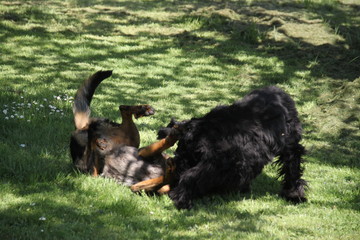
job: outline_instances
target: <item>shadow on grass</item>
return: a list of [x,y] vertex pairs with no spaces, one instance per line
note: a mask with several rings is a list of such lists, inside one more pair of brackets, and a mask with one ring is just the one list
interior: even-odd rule
[[[276,5],[253,1],[252,6],[244,5],[243,1],[223,3],[217,1],[135,2],[101,1],[101,7],[93,5],[99,1],[72,1],[74,5],[80,7],[86,21],[83,22],[70,12],[63,12],[63,17],[32,5],[23,12],[5,12],[0,14],[1,42],[10,42],[21,38],[22,46],[32,49],[28,52],[18,52],[15,43],[12,48],[1,45],[2,58],[1,63],[11,73],[1,87],[8,93],[0,93],[0,103],[16,102],[22,91],[37,89],[34,98],[53,95],[51,85],[56,85],[55,89],[63,89],[75,92],[81,80],[100,67],[105,69],[109,63],[120,68],[139,66],[135,73],[124,70],[113,75],[112,80],[104,82],[100,90],[105,93],[102,101],[110,105],[160,102],[161,98],[177,101],[170,104],[172,109],[161,109],[156,121],[140,127],[155,130],[167,122],[171,116],[199,116],[216,105],[230,103],[243,96],[252,89],[271,84],[283,84],[296,88],[299,72],[309,72],[311,81],[302,83],[303,87],[296,92],[299,106],[318,99],[322,94],[324,84],[329,86],[330,94],[356,80],[359,76],[359,25],[353,20],[359,6],[341,4],[325,8],[320,5],[305,9],[299,4]],[[54,181],[58,173],[68,174],[72,172],[68,152],[68,137],[73,128],[71,114],[63,119],[53,118],[37,119],[31,123],[0,121],[1,131],[1,151],[2,155],[1,179],[21,188],[24,183]],[[149,231],[160,239],[162,232],[160,228],[170,222],[163,220],[153,220],[143,217],[133,219],[106,213],[107,220],[103,220],[104,214],[97,209],[80,212],[73,206],[48,199],[42,204],[45,213],[66,213],[63,218],[42,222],[38,220],[43,212],[39,210],[26,212],[32,199],[27,202],[14,204],[0,213],[5,221],[4,233],[9,235],[28,224],[32,226],[26,234],[34,231],[39,238],[44,235],[51,237],[52,231],[65,236],[67,231],[90,238],[94,232],[105,238],[111,237],[113,229],[105,224],[110,220],[121,225],[123,231]],[[316,124],[305,124],[305,131],[315,131],[306,135],[314,141],[326,141],[328,147],[312,149],[310,155],[322,163],[338,167],[345,166],[359,168],[359,136],[355,129],[359,120],[357,108],[341,116],[344,127],[340,129],[338,135],[329,134],[317,138]],[[278,193],[280,187],[277,181],[264,174],[255,181],[251,195],[232,195],[216,199],[213,205],[201,199],[198,211],[202,211],[202,204],[214,212],[221,211],[225,218],[232,214],[236,217],[244,219],[243,225],[229,225],[225,227],[246,232],[257,232],[256,220],[264,213],[272,216],[273,212],[250,213],[226,208],[219,210],[222,201],[230,202],[242,199],[257,198]],[[290,23],[300,26],[308,24],[316,26],[319,21],[325,21],[338,37],[333,42],[315,43],[293,34]],[[146,23],[164,26],[184,25],[195,21],[200,26],[194,30],[182,30],[164,33],[145,31],[132,34],[122,32],[118,25],[127,24],[137,27]],[[221,86],[216,75],[248,64],[255,71],[254,76],[238,74],[238,79],[224,80]],[[167,20],[158,20],[133,12],[159,9],[172,13],[180,13],[180,17],[173,17]],[[283,64],[280,71],[274,72],[272,66],[262,64],[258,61],[243,60],[236,57],[240,53],[255,58],[267,60],[273,58],[279,59]],[[169,225],[176,230],[178,222],[184,223],[184,231],[198,223],[200,217],[183,219],[181,214],[174,213]],[[162,60],[162,55],[168,54],[169,49],[178,49],[182,52],[176,58],[178,62],[170,66]],[[191,69],[198,59],[207,59],[207,63],[218,66],[217,70],[203,69],[193,73]],[[56,190],[47,187],[27,188],[18,195],[25,196],[27,191],[33,193]],[[22,136],[31,136],[39,141],[26,143],[29,148],[21,150]],[[148,215],[128,200],[123,206],[132,205],[134,210],[131,216]],[[112,108],[97,109],[103,116],[119,116]],[[104,39],[113,36],[124,37],[128,40],[121,45]],[[160,66],[171,71],[149,76],[150,69]],[[53,20],[57,23],[66,22],[65,26],[55,29],[45,23]],[[83,192],[75,188],[64,187],[78,195],[91,195],[93,191]],[[179,239],[192,238],[176,231],[167,235]],[[311,12],[314,19],[304,21],[300,16],[304,11]],[[358,197],[343,208],[358,209]],[[163,88],[170,84],[184,89],[180,92]],[[222,36],[222,40],[209,36],[205,36],[209,31]],[[125,211],[121,206],[105,205],[105,209],[119,208],[119,212]],[[279,40],[267,36],[273,32],[282,36]],[[40,79],[24,82],[32,74]],[[34,24],[25,30],[19,26],[27,23]],[[189,75],[196,78],[198,82],[184,79]],[[318,82],[319,77],[327,79],[327,83]],[[208,221],[220,221],[213,215]],[[342,108],[341,99],[334,103]],[[340,23],[345,17],[349,25]],[[126,23],[114,23],[114,20],[121,20]],[[194,97],[181,95],[190,92]],[[78,219],[79,224],[73,224],[73,219]],[[50,232],[41,232],[46,226]],[[148,40],[154,44],[143,45]],[[139,94],[127,94],[131,90]],[[126,87],[130,82],[135,87]],[[90,228],[84,228],[84,224],[89,224]],[[205,92],[206,88],[211,89],[210,93]]]
[[[30,239],[41,238],[55,239],[72,238],[91,239],[95,236],[101,236],[105,238],[113,238],[122,231],[132,231],[128,228],[134,228],[144,226],[152,226],[150,219],[143,218],[141,222],[136,222],[130,218],[133,216],[144,216],[145,213],[141,210],[129,199],[122,199],[115,204],[97,199],[100,194],[90,189],[85,190],[78,186],[74,186],[72,182],[66,180],[61,183],[54,184],[44,183],[39,183],[30,187],[15,185],[12,191],[15,195],[22,196],[23,201],[20,204],[15,202],[5,209],[0,211],[1,220],[1,236],[6,239],[20,238],[26,238]],[[112,224],[117,226],[120,232],[112,231]],[[121,212],[121,214],[114,214],[114,212]]]
[[[116,190],[105,198],[99,191],[90,187],[84,188],[84,184],[75,183],[70,179],[64,179],[60,182],[38,183],[31,186],[12,184],[8,185],[6,193],[8,197],[21,196],[22,202],[14,201],[8,208],[0,210],[0,223],[1,236],[7,238],[52,238],[57,239],[70,238],[90,239],[94,236],[108,238],[115,238],[121,234],[124,239],[135,238],[146,238],[185,239],[200,239],[231,230],[234,236],[245,236],[249,234],[258,234],[264,230],[260,229],[257,223],[262,218],[279,213],[280,207],[261,207],[256,210],[238,209],[230,202],[236,202],[242,199],[253,199],[262,198],[267,191],[263,190],[243,198],[236,194],[229,195],[222,197],[210,197],[196,202],[195,209],[188,211],[178,211],[171,205],[162,206],[167,210],[166,219],[157,214],[153,215],[149,213],[146,207],[141,207],[141,199],[134,200],[126,194],[122,195],[120,191]],[[264,180],[269,183],[266,175],[262,175],[260,185]],[[272,183],[254,187],[263,189]],[[118,194],[117,200],[111,199]],[[110,191],[108,185],[104,191]],[[228,218],[234,220],[229,222]]]

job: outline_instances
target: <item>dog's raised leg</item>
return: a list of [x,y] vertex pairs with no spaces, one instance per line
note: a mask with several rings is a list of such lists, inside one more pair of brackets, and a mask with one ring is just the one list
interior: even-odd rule
[[121,115],[122,118],[122,122],[120,126],[117,130],[118,134],[114,133],[117,135],[118,139],[115,139],[115,143],[117,141],[120,143],[124,143],[124,144],[138,148],[140,143],[140,136],[137,128],[133,120],[133,115],[136,119],[145,116],[149,116],[154,114],[155,110],[149,105],[137,105],[133,106],[125,105],[120,105],[119,108]]

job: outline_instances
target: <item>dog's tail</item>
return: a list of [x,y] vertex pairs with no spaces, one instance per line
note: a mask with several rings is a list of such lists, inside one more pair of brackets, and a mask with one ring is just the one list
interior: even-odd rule
[[105,79],[112,75],[112,71],[98,71],[87,79],[80,87],[77,92],[75,96],[73,107],[74,121],[76,129],[84,129],[89,124],[90,114],[91,113],[90,106],[91,101],[94,93],[99,84]]

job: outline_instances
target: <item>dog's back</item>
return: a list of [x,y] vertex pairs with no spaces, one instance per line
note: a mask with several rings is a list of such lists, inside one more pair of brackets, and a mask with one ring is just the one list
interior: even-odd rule
[[[256,90],[247,95],[242,99],[231,105],[221,105],[213,109],[201,118],[194,118],[185,124],[185,133],[179,141],[175,154],[180,158],[178,166],[184,165],[185,169],[195,165],[200,161],[204,160],[217,159],[222,166],[227,161],[221,159],[227,159],[229,154],[239,154],[240,156],[244,154],[243,149],[239,149],[239,146],[245,146],[252,143],[248,140],[259,138],[257,141],[266,141],[266,134],[273,135],[268,140],[269,147],[280,148],[284,144],[281,140],[281,135],[287,133],[286,124],[289,120],[294,118],[298,121],[294,102],[285,92],[275,86],[271,86],[262,89]],[[276,142],[269,142],[275,139],[279,140]],[[189,160],[184,162],[184,158]]]

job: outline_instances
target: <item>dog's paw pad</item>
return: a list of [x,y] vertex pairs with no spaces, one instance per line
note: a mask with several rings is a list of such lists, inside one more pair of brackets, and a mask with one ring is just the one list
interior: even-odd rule
[[134,111],[134,115],[136,119],[141,117],[154,115],[155,114],[155,110],[152,106],[148,105],[138,105],[140,106],[136,106],[136,110]]

